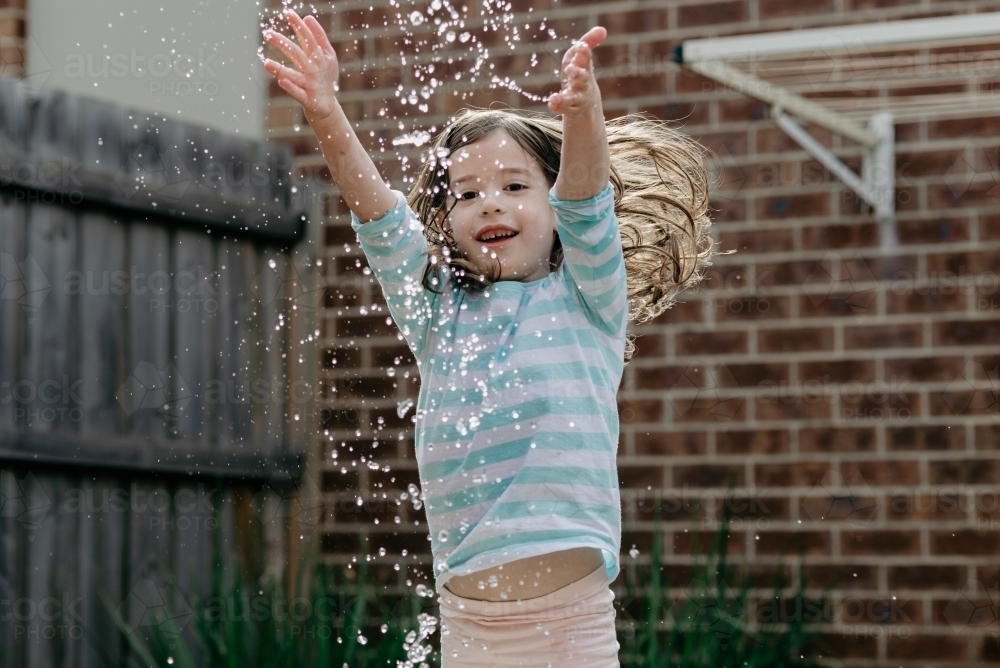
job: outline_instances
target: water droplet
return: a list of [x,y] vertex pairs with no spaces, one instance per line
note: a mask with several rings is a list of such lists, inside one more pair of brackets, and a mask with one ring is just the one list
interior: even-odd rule
[[637,549],[635,545],[633,545],[631,549],[629,551],[629,556],[634,559],[638,557],[640,553],[638,549]]
[[397,415],[401,418],[405,416],[414,403],[410,397],[401,402],[397,406]]
[[417,11],[413,11],[410,15],[410,21],[412,25],[417,26],[421,25],[424,21],[424,17],[421,13]]
[[441,530],[438,534],[438,540],[443,543],[449,541],[449,532],[446,530]]

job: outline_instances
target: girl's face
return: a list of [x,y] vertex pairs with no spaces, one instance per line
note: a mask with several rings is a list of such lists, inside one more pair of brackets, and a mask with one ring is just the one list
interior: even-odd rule
[[446,229],[450,228],[457,247],[464,257],[479,266],[484,275],[490,265],[500,261],[501,280],[535,281],[550,274],[549,262],[556,234],[555,214],[548,200],[549,185],[539,164],[504,131],[496,131],[453,152],[450,157],[450,191],[447,206],[451,213],[443,224]]

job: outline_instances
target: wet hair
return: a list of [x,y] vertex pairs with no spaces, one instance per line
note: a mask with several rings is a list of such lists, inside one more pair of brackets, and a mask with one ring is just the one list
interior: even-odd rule
[[[637,323],[650,322],[675,303],[675,295],[700,283],[716,247],[709,234],[708,179],[703,163],[705,148],[661,121],[635,113],[606,122],[615,213],[618,220],[627,275],[628,319]],[[518,110],[498,109],[464,109],[435,137],[418,170],[407,202],[423,223],[428,245],[423,287],[437,292],[441,271],[446,271],[465,291],[479,292],[501,279],[498,261],[484,269],[460,254],[448,224],[449,158],[456,150],[501,130],[537,161],[551,188],[558,176],[562,141],[562,122],[558,118]],[[562,263],[562,249],[557,236],[550,257],[550,270],[555,271]],[[634,341],[628,337],[625,355],[626,364],[635,351]]]

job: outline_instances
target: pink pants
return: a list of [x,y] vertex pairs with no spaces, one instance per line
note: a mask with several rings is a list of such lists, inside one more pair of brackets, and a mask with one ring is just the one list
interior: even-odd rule
[[440,596],[442,668],[493,667],[562,667],[570,665],[592,668],[619,668],[617,640],[615,626],[614,594],[610,588],[604,566],[584,578],[544,596],[520,601],[476,601],[457,596],[446,589]]

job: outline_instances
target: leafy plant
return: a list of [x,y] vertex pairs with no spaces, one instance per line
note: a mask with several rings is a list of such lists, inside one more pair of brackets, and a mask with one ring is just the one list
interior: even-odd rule
[[[693,557],[692,578],[684,593],[686,601],[672,601],[670,589],[664,585],[661,564],[662,534],[659,505],[655,508],[656,525],[646,588],[639,588],[635,582],[639,577],[626,578],[626,599],[638,598],[645,615],[644,623],[634,629],[634,636],[623,634],[621,661],[622,667],[721,668],[782,668],[791,666],[810,668],[822,665],[816,653],[820,633],[810,623],[819,621],[826,608],[826,592],[817,600],[805,599],[805,573],[800,567],[797,587],[791,599],[791,609],[809,614],[793,614],[777,623],[754,624],[754,577],[739,575],[727,558],[731,503],[726,502],[721,524],[704,559],[700,559],[697,548]],[[772,589],[770,602],[780,606],[786,584],[779,564]],[[636,567],[630,567],[634,576]]]
[[[194,622],[186,631],[183,616],[173,616],[164,608],[137,628],[130,626],[107,596],[103,600],[130,651],[118,662],[105,655],[108,668],[311,668],[426,667],[437,654],[426,641],[437,620],[423,611],[420,596],[410,594],[392,610],[376,595],[367,559],[359,560],[355,578],[320,563],[315,554],[299,570],[290,600],[277,581],[250,587],[234,566],[227,580],[217,536],[209,597],[181,592],[170,574],[161,568],[159,574],[175,601],[182,601],[193,613]],[[758,619],[754,612],[754,578],[740,575],[728,559],[728,530],[732,504],[726,502],[722,523],[703,558],[694,553],[692,576],[682,602],[671,598],[673,591],[664,583],[661,560],[662,532],[658,506],[651,559],[644,587],[636,586],[638,566],[629,566],[625,593],[644,613],[643,623],[620,634],[622,668],[658,667],[685,668],[782,668],[788,666],[811,668],[821,666],[816,650],[819,633],[809,623],[822,620],[802,611],[826,611],[826,592],[816,601],[804,597],[805,579],[801,568],[796,589],[788,601],[796,612],[787,619]],[[769,602],[780,605],[786,586],[779,564]],[[291,600],[312,611],[305,615],[291,615]],[[336,618],[319,611],[338,601]]]

